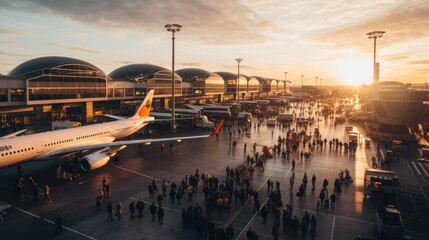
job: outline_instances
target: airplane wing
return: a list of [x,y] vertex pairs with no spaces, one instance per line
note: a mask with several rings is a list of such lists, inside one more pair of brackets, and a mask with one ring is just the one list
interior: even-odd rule
[[127,117],[118,116],[114,115],[107,114],[103,114],[103,116],[104,116],[115,119],[120,120],[127,119]]
[[209,134],[205,135],[189,136],[180,137],[164,138],[149,139],[133,140],[119,141],[104,143],[97,143],[93,144],[88,142],[88,145],[83,145],[74,147],[70,147],[53,151],[49,155],[50,157],[54,157],[68,155],[77,152],[87,150],[92,150],[97,149],[104,148],[110,152],[114,151],[118,151],[124,148],[125,146],[135,144],[139,144],[159,142],[174,141],[178,141],[192,139],[204,138],[212,136],[213,135]]
[[16,137],[18,135],[27,131],[27,129],[23,129],[23,130],[18,131],[8,135],[1,137],[0,138],[2,139]]

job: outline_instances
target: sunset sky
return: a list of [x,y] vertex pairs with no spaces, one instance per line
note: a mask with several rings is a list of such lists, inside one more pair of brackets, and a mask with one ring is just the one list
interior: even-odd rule
[[213,72],[222,71],[237,72],[236,58],[242,58],[240,72],[245,75],[284,79],[287,71],[287,79],[296,85],[301,85],[301,75],[304,75],[304,85],[316,85],[316,76],[326,84],[356,84],[372,82],[373,41],[367,38],[366,33],[377,30],[387,31],[385,35],[377,41],[377,59],[380,63],[380,81],[398,81],[406,83],[420,83],[429,82],[429,0],[282,0],[123,0],[0,0],[0,73],[5,74],[24,61],[43,56],[65,56],[85,60],[95,65],[108,74],[113,70],[124,65],[134,63],[150,63],[171,69],[171,35],[163,26],[168,23],[177,23],[184,26],[176,35],[176,69],[195,67]]

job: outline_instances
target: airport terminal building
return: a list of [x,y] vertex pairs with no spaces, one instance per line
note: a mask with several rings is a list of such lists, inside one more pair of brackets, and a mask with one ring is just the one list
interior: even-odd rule
[[[82,60],[66,57],[53,56],[38,58],[27,61],[17,66],[6,75],[0,75],[0,120],[3,124],[7,123],[18,124],[30,124],[35,121],[61,119],[71,119],[84,122],[92,122],[94,115],[105,113],[124,114],[132,113],[151,88],[156,91],[153,105],[154,109],[169,109],[172,92],[172,71],[157,65],[145,64],[132,64],[121,67],[113,71],[108,75],[96,66]],[[179,69],[174,73],[176,105],[191,103],[212,103],[229,102],[239,98],[243,100],[286,95],[286,80],[279,80],[241,75],[238,80],[236,73],[222,72],[213,73],[202,69],[192,68]]]

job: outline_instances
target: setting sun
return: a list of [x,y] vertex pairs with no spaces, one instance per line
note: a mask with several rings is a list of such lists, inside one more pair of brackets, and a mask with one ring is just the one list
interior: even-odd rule
[[343,59],[338,63],[339,79],[341,84],[357,86],[363,84],[370,84],[372,81],[372,63],[371,59],[361,58],[354,58],[350,59]]

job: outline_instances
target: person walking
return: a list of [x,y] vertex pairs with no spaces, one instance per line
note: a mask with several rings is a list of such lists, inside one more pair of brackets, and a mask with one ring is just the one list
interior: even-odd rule
[[48,203],[51,203],[52,202],[50,198],[50,188],[48,184],[45,184],[44,193],[44,195],[43,202],[44,204],[46,199]]
[[122,210],[122,204],[120,201],[116,206],[116,213],[115,213],[119,222],[121,220]]
[[334,209],[336,200],[336,196],[335,193],[332,193],[330,197],[331,209]]
[[312,181],[312,191],[314,191],[315,190],[315,186],[316,176],[313,174],[311,181]]
[[134,203],[134,201],[132,201],[129,205],[130,214],[130,218],[133,219],[135,215],[135,211],[136,209]]
[[55,235],[59,234],[57,233],[62,233],[63,229],[63,219],[60,214],[58,214],[56,219],[55,222],[56,227],[55,231]]
[[108,219],[110,219],[110,221],[113,221],[113,207],[112,202],[109,202],[108,207],[107,205]]
[[162,196],[165,197],[166,197],[167,184],[166,183],[166,182],[164,178],[161,184],[162,192]]
[[274,240],[278,240],[279,238],[279,223],[278,225],[277,223],[273,225],[272,230],[272,235]]
[[139,198],[139,200],[136,205],[136,208],[138,212],[138,218],[142,218],[143,217],[144,203],[141,198],[140,200]]
[[157,209],[158,220],[158,224],[162,225],[164,215],[164,211],[162,207],[163,206],[159,206],[158,211]]
[[154,201],[150,207],[150,211],[152,219],[152,222],[155,221],[155,216],[157,209],[157,208],[154,203]]

